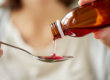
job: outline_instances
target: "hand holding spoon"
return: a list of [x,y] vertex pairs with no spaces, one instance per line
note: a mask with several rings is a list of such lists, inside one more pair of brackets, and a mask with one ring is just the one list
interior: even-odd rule
[[4,42],[0,41],[1,44],[14,48],[18,49],[27,53],[37,59],[43,62],[48,62],[52,63],[55,62],[59,62],[67,60],[71,58],[73,58],[73,56],[57,56],[54,54],[51,56],[36,56],[24,49],[20,48],[16,46],[14,46],[10,44],[8,44]]

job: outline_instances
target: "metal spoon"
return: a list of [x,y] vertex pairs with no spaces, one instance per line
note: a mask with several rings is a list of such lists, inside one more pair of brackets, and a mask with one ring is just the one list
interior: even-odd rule
[[38,60],[42,61],[43,62],[51,62],[49,63],[55,62],[59,62],[67,60],[71,58],[73,58],[73,56],[63,56],[62,55],[63,59],[47,59],[47,57],[52,57],[50,56],[36,56],[26,50],[19,47],[14,46],[10,44],[8,44],[4,42],[0,41],[0,45],[1,44],[14,48],[18,49],[27,53]]

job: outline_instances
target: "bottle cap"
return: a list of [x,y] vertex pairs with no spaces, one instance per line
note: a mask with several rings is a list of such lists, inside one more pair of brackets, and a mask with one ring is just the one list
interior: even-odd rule
[[57,28],[61,36],[62,39],[64,36],[64,35],[63,31],[61,27],[60,20],[57,20],[56,22]]

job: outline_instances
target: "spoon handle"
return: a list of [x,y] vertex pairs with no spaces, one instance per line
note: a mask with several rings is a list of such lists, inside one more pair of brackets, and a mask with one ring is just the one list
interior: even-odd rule
[[19,47],[14,46],[10,44],[8,44],[4,42],[0,41],[1,44],[14,48],[18,49],[27,53],[33,56],[31,53],[26,50]]

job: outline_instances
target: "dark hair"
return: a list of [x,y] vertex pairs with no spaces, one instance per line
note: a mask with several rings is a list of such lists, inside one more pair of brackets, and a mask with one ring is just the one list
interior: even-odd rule
[[72,4],[74,4],[72,3],[76,0],[57,0],[62,3],[67,7],[68,7]]
[[21,0],[6,0],[6,1],[3,6],[3,7],[7,8],[11,8],[12,10],[16,10],[22,8],[22,4]]
[[[12,10],[16,10],[22,8],[22,4],[21,0],[7,0],[3,6],[6,7],[8,7],[12,9]],[[62,3],[67,7],[71,5],[75,0],[57,0]]]

